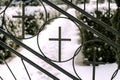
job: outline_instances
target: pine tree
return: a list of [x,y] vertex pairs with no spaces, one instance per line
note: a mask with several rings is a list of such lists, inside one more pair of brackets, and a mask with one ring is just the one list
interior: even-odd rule
[[[117,7],[116,11],[114,15],[111,20],[111,21],[113,28],[114,28],[118,31],[120,32],[120,0],[115,0]],[[120,51],[118,51],[118,53],[116,55],[118,66],[120,70]],[[120,37],[116,36],[116,40],[115,41],[116,43],[120,44]]]
[[8,4],[9,0],[1,0],[0,2],[0,6],[4,6],[4,5]]
[[116,3],[119,8],[120,6],[120,0],[115,0]]
[[[84,44],[83,49],[83,51],[82,51],[86,59],[84,60],[89,60],[86,62],[92,62],[93,60],[93,55],[96,54],[96,60],[97,62],[108,63],[112,63],[116,61],[117,59],[117,62],[120,62],[118,58],[116,58],[116,53],[113,47],[105,42],[103,42],[98,36],[92,33],[88,30],[87,30],[83,27],[81,27],[81,31],[82,43],[86,43],[85,42],[92,40],[101,40],[101,41],[95,41],[85,44]],[[113,33],[108,31],[100,25],[96,23],[84,15],[81,15],[77,17],[84,22],[92,28],[93,28],[105,35],[111,39],[111,40],[116,41],[116,36],[112,34]],[[95,16],[100,20],[111,26],[112,26],[112,25],[111,21],[110,21],[113,15],[113,11],[110,12],[110,14],[109,14],[109,10],[106,10],[104,14],[102,11],[97,11],[99,10],[95,11],[92,12],[94,16]],[[119,21],[115,21],[116,24]],[[118,17],[117,15],[116,17]],[[120,15],[120,12],[119,13]]]

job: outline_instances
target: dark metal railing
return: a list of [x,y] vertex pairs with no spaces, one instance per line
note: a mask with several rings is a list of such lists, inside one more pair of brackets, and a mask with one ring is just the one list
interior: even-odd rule
[[[56,80],[60,80],[59,79],[47,71],[45,70],[41,67],[36,64],[27,58],[22,55],[18,52],[13,49],[5,44],[5,43],[0,40],[0,45],[5,48],[12,52],[22,59],[23,60],[24,60],[33,66],[47,75],[52,78]],[[9,66],[7,64],[6,62],[6,64],[8,67],[13,76],[15,80],[17,80]],[[27,70],[26,69],[26,71],[27,71]]]
[[[40,0],[40,1],[45,3],[52,7],[69,18],[69,19],[73,21],[90,31],[94,34],[95,34],[105,42],[109,44],[115,48],[119,51],[120,49],[120,44],[118,44],[111,40],[111,39],[100,32],[96,30],[93,28],[92,28],[88,25],[87,25],[83,22],[73,16],[62,9],[60,8],[56,5],[50,1],[48,0]],[[20,41],[14,36],[13,35],[6,32],[2,29],[0,29],[0,33],[3,34],[12,40],[17,44],[21,46],[29,51],[47,63],[55,68],[69,77],[74,80],[83,80],[80,78],[78,78],[73,75],[67,71],[63,69],[59,66],[55,64],[51,61],[37,52],[32,49],[26,45],[24,44]],[[111,32],[116,35],[120,37],[120,32],[117,31],[107,24],[101,21],[96,17],[96,18],[88,13],[87,11],[86,13],[86,0],[84,0],[84,9],[82,9],[74,4],[73,5],[72,0],[68,1],[70,0],[60,0],[63,2],[67,5],[68,5],[73,8],[77,11],[83,14],[92,20],[106,29],[106,30]],[[28,62],[30,64],[47,75],[51,78],[55,80],[59,80],[58,78],[38,65],[33,62],[29,59],[24,56],[7,45],[2,41],[0,39],[0,45],[5,48],[17,55],[19,57],[20,57],[27,74],[29,78],[29,80],[31,80],[31,78],[27,69],[24,63],[24,61]],[[95,58],[96,54],[94,54],[93,63],[93,80],[95,80],[95,74],[96,62]],[[6,64],[8,68],[13,76],[15,80],[17,80],[15,76],[10,68],[4,59],[3,59],[5,64]],[[112,0],[108,0],[108,4],[109,16],[110,14],[111,6],[110,8],[111,3],[109,2]],[[98,12],[99,8],[99,2],[100,1],[96,0],[96,9]],[[114,73],[111,79],[112,80],[113,80],[117,73],[118,73],[118,68]],[[0,75],[0,79],[2,79],[3,80],[1,76]],[[42,30],[41,28],[40,30]]]
[[[11,39],[19,45],[23,47],[32,53],[36,56],[43,60],[49,64],[63,73],[69,77],[75,80],[79,80],[79,79],[70,73],[60,67],[54,63],[52,62],[51,61],[40,54],[26,45],[19,41],[17,38],[10,34],[5,32],[4,30],[0,29],[0,33],[4,34],[6,36]],[[7,49],[14,53],[22,59],[24,60],[33,66],[38,69],[52,78],[56,80],[60,80],[48,72],[46,71],[42,68],[36,64],[34,63],[33,62],[22,55],[20,54],[16,51],[11,48],[1,41],[0,42],[1,46],[2,46]]]
[[[117,44],[109,38],[102,34],[98,31],[85,24],[81,21],[77,19],[68,13],[58,7],[52,3],[48,0],[42,0],[42,1],[51,6],[55,9],[57,10],[68,17],[69,18],[75,22],[76,22],[83,27],[84,27],[88,30],[92,32],[92,33],[97,35],[98,36],[104,41],[111,45],[118,50],[120,50],[120,44]],[[95,22],[103,27],[107,30],[120,37],[120,32],[119,32],[116,30],[112,28],[112,27],[96,18],[91,15],[85,11],[86,7],[86,5],[84,1],[84,10],[79,7],[78,7],[74,4],[67,0],[61,0],[64,2],[68,5],[75,9],[77,11],[78,11],[86,16]],[[94,53],[93,62],[93,80],[95,80],[95,67],[96,63],[95,56],[96,56]],[[116,75],[118,71],[118,68],[113,75],[111,79],[112,80],[113,80]],[[110,5],[110,0],[109,1],[108,7],[109,11],[109,16],[110,14],[110,8],[111,10]],[[98,11],[98,0],[96,1],[97,3],[95,4],[97,4],[96,8]],[[87,0],[84,0],[85,2]]]
[[0,75],[0,79],[3,80],[3,79]]
[[[109,44],[110,44],[119,50],[120,49],[120,45],[118,44],[117,44],[109,38],[102,34],[98,31],[92,28],[88,25],[84,24],[84,23],[73,16],[65,11],[58,7],[54,4],[48,0],[41,0],[52,7],[60,12],[65,15],[72,20],[76,22],[83,27],[84,27],[89,30],[93,33],[97,35],[102,39]],[[112,27],[105,23],[94,17],[85,11],[73,4],[69,1],[67,0],[61,0],[72,7],[76,10],[80,12],[90,18],[98,24],[99,24],[105,28],[107,28],[105,29],[120,37],[120,32],[119,32],[116,30],[112,28]]]

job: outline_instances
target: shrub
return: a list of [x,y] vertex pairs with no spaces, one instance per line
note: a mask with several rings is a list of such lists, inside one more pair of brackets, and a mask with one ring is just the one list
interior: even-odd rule
[[[117,7],[117,8],[111,20],[111,21],[113,28],[115,28],[119,33],[120,31],[120,0],[115,0]],[[118,51],[116,55],[116,57],[119,70],[120,68],[120,50],[116,50]],[[120,36],[119,38],[116,34],[115,38],[115,42],[120,45]]]
[[[44,11],[43,7],[39,6],[29,6],[25,9],[26,11],[25,12],[27,16],[32,16],[35,18],[26,18],[25,21],[25,33],[26,35],[30,35],[32,36],[36,35],[39,30],[39,28],[43,25],[44,21],[45,23],[46,15]],[[21,16],[21,11],[23,10],[19,9],[21,8],[17,6],[15,7],[10,7],[8,8],[4,17],[6,26],[7,27],[4,26],[2,24],[3,15],[1,13],[0,18],[0,28],[7,30],[5,29],[8,28],[7,29],[9,32],[10,33],[18,38],[21,38],[22,36],[22,19],[18,18],[14,18],[11,16],[15,15],[13,16],[19,16],[17,15]],[[19,45],[18,45],[13,41],[5,36],[6,35],[0,34],[0,40],[6,43],[7,45],[16,50],[17,49],[19,48]],[[4,57],[6,59],[10,57],[11,56],[11,52],[10,51],[6,49],[1,46],[0,47],[0,61],[2,64],[3,60]],[[47,11],[47,15],[48,15],[47,19],[54,18],[60,16],[60,13],[52,8],[48,6],[46,6]],[[62,7],[64,9],[68,8],[66,7],[68,6],[59,6]],[[31,11],[32,8],[32,13]],[[2,57],[3,55],[3,58]]]
[[[87,62],[92,62],[93,60],[93,55],[96,54],[96,61],[102,63],[112,63],[116,61],[116,55],[115,51],[113,47],[102,40],[96,35],[92,33],[88,30],[87,30],[83,27],[81,27],[81,31],[82,43],[84,43],[88,41],[92,40],[93,41],[85,44],[84,44],[83,49],[82,51],[85,57],[85,63],[87,59]],[[84,22],[84,23],[88,25],[92,28],[96,29],[97,30],[108,37],[112,40],[115,41],[115,35],[114,35],[110,32],[108,31],[100,25],[96,23],[84,15],[81,15],[77,17]],[[114,11],[109,12],[109,10],[105,10],[104,12],[102,11],[98,11],[94,10],[96,11],[91,12],[91,14],[98,18],[100,20],[106,23],[111,26],[112,26],[111,19],[114,13]],[[96,40],[98,41],[95,41]]]

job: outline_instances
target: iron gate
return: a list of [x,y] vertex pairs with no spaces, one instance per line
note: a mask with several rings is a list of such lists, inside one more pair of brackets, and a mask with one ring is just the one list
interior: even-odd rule
[[[109,38],[104,35],[100,32],[96,30],[93,28],[92,28],[88,25],[87,25],[73,16],[62,9],[60,8],[52,2],[48,0],[39,0],[42,4],[44,7],[45,8],[44,4],[42,3],[45,3],[58,11],[68,17],[68,19],[69,19],[80,25],[90,31],[94,34],[95,34],[105,42],[109,44],[114,47],[118,52],[120,49],[120,45],[116,43]],[[31,52],[36,56],[38,57],[47,63],[55,68],[69,77],[74,80],[83,80],[79,77],[77,77],[73,75],[59,66],[55,64],[55,63],[51,61],[47,58],[40,54],[23,43],[19,40],[20,39],[16,37],[11,34],[5,30],[0,28],[0,33],[6,36],[12,40],[19,45]],[[120,33],[112,28],[107,24],[94,17],[85,11],[86,7],[86,0],[83,1],[84,5],[84,9],[82,9],[74,4],[73,5],[72,0],[71,1],[67,0],[60,0],[64,3],[70,7],[74,8],[77,11],[83,14],[95,22],[103,27],[107,30],[120,37]],[[30,64],[47,75],[54,80],[60,80],[57,77],[52,74],[35,63],[33,62],[29,59],[24,56],[7,45],[2,41],[0,39],[0,42],[1,46],[7,49],[12,52],[19,57],[20,57],[26,71],[30,80],[31,80],[29,73],[24,63],[24,61],[28,62]],[[50,38],[49,40],[55,40],[59,42],[59,52],[61,55],[61,47],[60,49],[61,45],[61,41],[71,41],[71,39],[62,39],[61,36],[61,29],[59,26],[59,37],[58,39],[54,38]],[[22,18],[23,23],[22,26],[23,31],[22,34],[22,40],[24,37],[24,19],[29,16],[25,16],[24,7],[23,8],[22,16],[14,16],[14,18]],[[96,66],[95,55],[94,53],[93,64],[92,62],[93,66],[93,80],[95,80],[95,70]],[[3,59],[8,68],[13,76],[15,80],[17,80],[17,79],[12,71],[5,60]],[[115,79],[114,78],[117,74],[119,70],[118,68],[113,75],[111,79],[111,80]],[[10,2],[7,6],[1,13],[3,13],[4,14],[12,0],[10,0]],[[97,3],[96,8],[96,9],[100,9],[98,7],[99,4],[98,3],[99,0],[97,0],[96,3]],[[109,10],[111,9],[110,6],[110,0],[108,0],[109,5],[108,6]],[[41,27],[39,31],[42,31],[43,29],[43,27]],[[0,76],[0,79],[3,80],[5,79],[2,79],[2,76]],[[61,61],[61,59],[59,56],[59,61]],[[76,51],[80,51],[80,47],[79,49]],[[4,24],[4,20],[3,18],[3,22]],[[47,15],[47,10],[46,13]],[[24,4],[24,1],[23,2]]]

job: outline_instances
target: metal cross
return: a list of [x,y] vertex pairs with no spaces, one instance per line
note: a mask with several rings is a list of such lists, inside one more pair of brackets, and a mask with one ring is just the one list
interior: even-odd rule
[[50,41],[58,41],[59,54],[58,56],[59,58],[59,62],[61,62],[61,42],[64,41],[71,41],[71,39],[62,38],[61,35],[61,27],[59,27],[58,37],[59,36],[58,38],[49,38]]
[[25,5],[23,1],[22,4],[22,16],[13,16],[13,18],[22,18],[22,38],[25,38],[24,34],[25,36],[25,27],[24,29],[25,18],[35,18],[32,16],[26,16],[25,13]]

